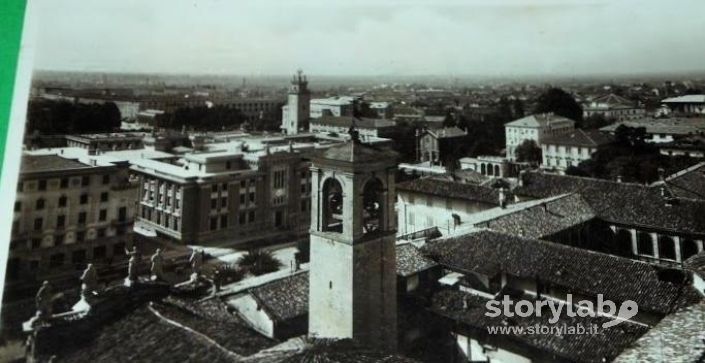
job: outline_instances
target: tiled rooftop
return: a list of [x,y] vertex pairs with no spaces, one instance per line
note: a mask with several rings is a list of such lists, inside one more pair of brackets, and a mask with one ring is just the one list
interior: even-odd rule
[[437,263],[423,255],[417,247],[410,243],[404,243],[406,244],[397,245],[396,249],[397,275],[406,277],[429,269],[439,265]]
[[80,162],[74,159],[70,159],[54,155],[23,155],[20,170],[21,173],[28,173],[50,171],[66,171],[70,170],[90,168],[91,166]]
[[441,290],[433,296],[430,310],[434,313],[452,321],[458,326],[467,327],[474,331],[479,330],[486,333],[488,327],[493,326],[501,327],[506,326],[521,328],[525,329],[536,325],[560,327],[564,324],[568,326],[576,326],[580,325],[587,327],[598,324],[599,334],[509,334],[508,338],[512,341],[546,353],[557,361],[576,362],[601,362],[608,361],[620,353],[623,349],[642,335],[647,330],[645,326],[627,322],[623,322],[613,327],[603,329],[600,325],[610,320],[605,317],[572,317],[563,316],[554,324],[549,323],[550,314],[542,314],[538,316],[505,318],[501,316],[494,318],[486,316],[486,304],[490,299],[454,290]]
[[421,178],[408,181],[397,184],[397,190],[414,192],[444,197],[461,199],[480,202],[494,205],[498,205],[499,201],[499,194],[498,190],[488,187],[454,181],[432,177]]
[[701,234],[705,233],[705,218],[694,218],[694,216],[705,215],[705,201],[669,198],[669,190],[662,191],[660,187],[650,187],[638,184],[628,183],[621,183],[613,181],[535,172],[529,172],[522,177],[523,185],[513,189],[514,194],[525,197],[540,198],[574,192],[580,195],[588,204],[597,218],[612,223],[676,231],[680,233],[692,233]]
[[305,315],[308,311],[309,276],[307,272],[303,272],[252,288],[250,292],[270,315],[274,321],[284,321]]
[[705,362],[705,303],[699,303],[685,308],[665,318],[639,339],[628,349],[623,352],[614,362],[619,363],[644,362]]
[[422,250],[429,257],[449,268],[463,273],[476,272],[492,277],[504,272],[513,276],[525,278],[537,278],[565,288],[574,293],[592,296],[603,293],[605,298],[620,302],[632,300],[638,303],[641,310],[667,314],[681,307],[698,302],[703,298],[688,284],[670,282],[663,278],[660,269],[647,263],[544,241],[516,236],[487,230],[481,230],[456,237],[437,240],[426,245]]

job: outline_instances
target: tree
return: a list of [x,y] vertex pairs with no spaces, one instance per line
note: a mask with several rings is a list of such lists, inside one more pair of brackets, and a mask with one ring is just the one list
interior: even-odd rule
[[570,94],[559,88],[550,88],[538,98],[534,113],[545,113],[552,112],[557,115],[565,117],[574,120],[576,123],[576,127],[581,127],[583,118],[581,107]]
[[304,263],[309,262],[310,258],[310,240],[308,239],[302,239],[297,242],[297,251],[295,255],[296,259],[299,263]]
[[257,276],[276,271],[282,266],[282,263],[274,257],[271,251],[260,249],[251,249],[237,261],[238,265],[242,268]]
[[612,124],[615,120],[611,118],[607,118],[600,114],[593,114],[583,120],[582,125],[583,129],[598,129],[605,126]]
[[525,140],[515,149],[515,154],[517,161],[521,162],[540,163],[542,159],[542,153],[541,149],[534,140]]

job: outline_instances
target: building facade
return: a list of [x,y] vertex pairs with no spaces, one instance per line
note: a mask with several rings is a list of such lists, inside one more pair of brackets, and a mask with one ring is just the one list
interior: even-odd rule
[[614,94],[607,94],[593,99],[593,100],[583,105],[583,117],[586,118],[598,115],[603,117],[606,119],[614,119],[618,121],[636,119],[644,117],[646,112],[644,108],[637,105],[634,102]]
[[152,160],[139,160],[134,162],[131,168],[140,178],[138,222],[148,229],[152,229],[158,234],[185,244],[220,242],[235,244],[272,235],[279,237],[302,232],[309,222],[310,177],[307,163],[299,153],[279,150],[253,152],[231,151],[193,153],[184,155],[179,164]]
[[59,155],[24,155],[22,163],[13,215],[13,223],[8,264],[6,290],[16,286],[31,285],[46,279],[59,282],[68,279],[74,279],[87,263],[92,262],[100,266],[109,266],[124,258],[126,246],[131,243],[135,209],[134,203],[137,193],[136,184],[130,180],[128,163],[108,163],[95,158],[90,161],[65,158]]
[[88,150],[90,154],[95,154],[100,152],[109,151],[122,150],[139,149],[143,148],[143,139],[146,134],[139,132],[134,133],[113,133],[93,134],[71,135],[66,136],[66,142],[68,147],[76,147]]
[[544,138],[552,136],[567,134],[574,130],[574,121],[564,117],[555,115],[551,113],[541,114],[532,115],[510,122],[505,125],[506,148],[506,156],[508,160],[512,161],[516,160],[516,148],[525,141],[532,140],[540,147]]
[[344,96],[342,97],[319,98],[310,100],[310,118],[314,119],[322,117],[326,115],[330,115],[338,117],[343,116],[353,116],[354,98],[349,96]]
[[585,131],[581,129],[577,129],[569,134],[561,135],[545,138],[542,143],[542,168],[557,170],[561,172],[572,166],[576,168],[582,161],[589,160],[594,153],[599,149],[613,142],[613,138],[609,135],[597,132]]

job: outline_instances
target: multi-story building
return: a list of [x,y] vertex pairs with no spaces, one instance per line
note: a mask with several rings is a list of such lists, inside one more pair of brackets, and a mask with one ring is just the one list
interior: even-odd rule
[[577,129],[569,134],[559,135],[545,138],[542,143],[542,168],[558,170],[562,172],[571,166],[576,166],[581,162],[590,159],[592,155],[600,148],[612,143],[614,139],[610,135],[594,131],[586,131],[581,129]]
[[310,176],[308,165],[299,151],[295,151],[292,146],[265,147],[257,150],[234,150],[208,151],[186,154],[176,162],[158,161],[141,159],[132,162],[132,171],[140,176],[138,223],[158,234],[186,244],[201,243],[226,243],[231,244],[273,236],[280,237],[304,231],[309,222]]
[[89,154],[94,154],[98,152],[118,150],[139,149],[143,148],[143,137],[147,134],[140,132],[134,133],[106,133],[92,134],[70,135],[66,135],[66,142],[68,147],[76,147],[89,150]]
[[567,134],[573,131],[575,122],[567,118],[550,113],[540,114],[530,115],[514,121],[505,124],[506,148],[506,157],[511,161],[516,160],[516,148],[527,140],[533,140],[540,147],[544,138],[552,136]]
[[645,116],[645,109],[635,104],[635,102],[629,100],[614,94],[607,94],[593,99],[589,102],[583,105],[583,117],[586,118],[596,115],[600,115],[607,119],[614,119],[620,121],[641,118]]
[[131,241],[137,188],[135,183],[130,181],[128,164],[124,162],[108,162],[100,157],[88,157],[80,159],[72,159],[60,155],[23,155],[13,214],[13,224],[8,263],[6,288],[31,286],[46,279],[57,281],[74,278],[90,261],[105,267],[125,256],[124,249]]
[[666,105],[670,110],[676,114],[681,114],[700,115],[705,114],[705,95],[700,94],[698,95],[686,95],[677,97],[667,98],[661,101],[663,105]]
[[378,138],[387,138],[394,134],[396,127],[395,121],[381,119],[361,118],[349,116],[330,116],[330,115],[310,120],[309,132],[313,133],[320,134],[346,135],[353,124],[363,140]]
[[422,163],[428,163],[431,165],[441,165],[445,162],[459,155],[462,147],[463,142],[467,136],[467,132],[456,127],[443,127],[437,129],[425,128],[417,132],[417,160]]
[[655,143],[670,143],[680,138],[695,135],[705,135],[705,118],[701,117],[668,117],[666,118],[645,118],[627,121],[617,122],[599,129],[602,132],[615,134],[618,128],[622,125],[633,128],[645,128],[645,141]]
[[354,105],[354,98],[349,96],[344,96],[340,97],[320,98],[310,100],[310,118],[318,118],[329,115],[340,117],[341,116],[352,116]]
[[500,204],[500,191],[490,187],[431,177],[427,177],[399,183],[397,187],[397,204],[398,234],[402,236],[409,235],[430,229],[436,228],[444,234],[452,233],[458,228],[467,224],[474,214],[495,207]]

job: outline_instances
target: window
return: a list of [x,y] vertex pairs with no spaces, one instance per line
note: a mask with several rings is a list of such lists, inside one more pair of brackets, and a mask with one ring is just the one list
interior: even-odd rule
[[226,183],[222,183],[221,186],[221,191],[223,192],[227,192],[228,190],[228,184]]
[[245,204],[246,196],[245,194],[240,194],[240,204]]
[[227,228],[228,224],[228,216],[226,215],[222,215],[220,218],[220,222],[221,228]]
[[86,194],[82,194],[80,197],[80,204],[87,204],[88,202],[88,195]]
[[63,228],[65,225],[65,219],[66,219],[64,215],[58,215],[57,218],[56,227],[59,228]]
[[41,198],[37,200],[35,204],[36,210],[43,210],[45,206],[45,200],[42,198]]
[[643,232],[639,232],[637,235],[638,250],[639,254],[653,256],[654,254],[653,243],[651,235],[648,233]]
[[107,175],[103,175],[102,180],[102,184],[105,185],[110,183],[110,175],[106,174]]
[[41,247],[41,239],[39,238],[35,238],[31,239],[31,245],[32,249],[36,249]]
[[432,196],[426,196],[426,206],[431,207],[433,206],[433,203]]
[[406,224],[413,225],[411,226],[415,225],[414,214],[412,211],[409,211],[408,214],[408,223]]
[[250,203],[255,203],[255,194],[256,193],[252,192],[250,193],[249,194],[249,199]]
[[244,189],[245,187],[246,189],[246,180],[242,180],[240,183],[240,187]]
[[69,179],[67,178],[63,178],[61,179],[60,180],[60,187],[61,189],[65,189],[68,188],[69,183]]
[[85,241],[85,233],[84,231],[80,231],[76,233],[76,238],[75,238],[77,243],[80,243]]
[[227,208],[227,197],[222,197],[221,200],[221,208]]
[[100,195],[100,201],[103,202],[107,202],[108,200],[108,192],[102,192]]
[[218,189],[218,185],[217,184],[213,184],[211,188],[212,193],[213,192],[217,192]]
[[211,201],[211,209],[216,209],[217,207],[217,200],[216,198],[212,198]]
[[58,235],[57,234],[54,238],[54,246],[59,246],[63,245],[65,240],[65,236],[62,234]]
[[40,180],[38,183],[38,190],[41,191],[45,191],[47,186],[47,181],[45,180]]
[[244,212],[240,212],[239,215],[239,219],[238,221],[240,225],[244,225],[246,222],[246,213]]
[[105,221],[107,218],[107,210],[105,209],[101,209],[99,212],[99,221]]
[[659,254],[659,258],[672,260],[676,260],[676,256],[675,243],[674,239],[668,236],[661,236],[658,240]]
[[23,182],[18,182],[17,189],[18,192],[22,192],[23,190]]
[[122,222],[126,221],[127,217],[127,208],[125,207],[120,207],[118,210],[118,221]]
[[87,213],[85,211],[78,213],[78,224],[80,225],[84,225],[86,222]]
[[58,207],[66,207],[67,203],[67,197],[62,195],[58,200]]
[[97,246],[99,247],[95,247],[93,251],[93,259],[100,260],[105,258],[106,256],[106,246]]
[[255,221],[255,212],[253,211],[249,211],[248,214],[248,222],[251,223]]
[[17,212],[21,211],[21,203],[20,201],[16,201],[14,205],[14,211]]
[[217,217],[211,217],[210,220],[210,230],[216,230],[217,228],[217,224],[218,222]]
[[98,238],[102,238],[106,237],[106,230],[105,228],[101,228],[97,230],[97,236]]
[[81,178],[81,186],[88,186],[90,183],[90,177],[88,176],[84,176],[82,177]]
[[50,260],[50,266],[51,268],[55,268],[63,266],[64,262],[64,254],[62,253],[59,253],[51,255]]
[[41,218],[36,218],[34,221],[34,230],[37,231],[41,231],[43,226],[43,219]]

